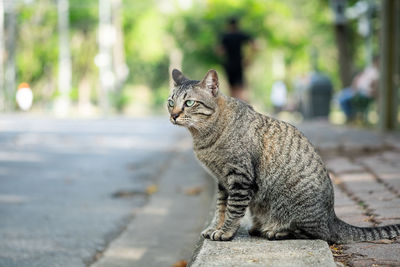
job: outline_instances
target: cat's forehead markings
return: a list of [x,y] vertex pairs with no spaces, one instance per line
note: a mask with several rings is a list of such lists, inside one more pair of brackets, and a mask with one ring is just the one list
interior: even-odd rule
[[185,81],[178,87],[177,88],[176,95],[179,96],[186,92],[188,90],[194,88],[192,87],[200,82],[196,80],[187,80],[189,81]]
[[184,86],[180,86],[179,88],[178,86],[176,93],[176,97],[180,97],[183,93],[187,93],[186,92],[189,88],[185,86],[184,88]]

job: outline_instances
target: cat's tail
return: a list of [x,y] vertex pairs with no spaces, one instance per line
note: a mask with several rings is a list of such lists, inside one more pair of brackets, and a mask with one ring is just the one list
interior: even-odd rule
[[375,227],[359,227],[351,225],[343,221],[336,217],[331,227],[331,237],[329,241],[332,243],[342,244],[347,243],[365,241],[370,241],[384,239],[391,239],[400,236],[400,224],[391,225]]

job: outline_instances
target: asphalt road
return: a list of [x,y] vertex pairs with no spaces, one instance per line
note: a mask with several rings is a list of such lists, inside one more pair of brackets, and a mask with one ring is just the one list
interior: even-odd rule
[[105,249],[111,241],[121,234],[134,217],[133,208],[145,205],[149,198],[145,190],[158,182],[158,175],[168,164],[176,144],[186,133],[183,129],[171,125],[166,118],[83,120],[61,120],[14,116],[1,116],[0,121],[0,266],[85,266],[94,263],[97,254]]

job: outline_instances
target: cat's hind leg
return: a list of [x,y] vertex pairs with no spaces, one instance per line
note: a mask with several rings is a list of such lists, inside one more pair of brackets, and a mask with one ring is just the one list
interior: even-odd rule
[[262,236],[268,239],[269,240],[278,240],[289,239],[294,238],[294,236],[291,228],[290,225],[284,224],[274,223],[270,223],[262,226]]
[[272,231],[267,231],[264,233],[265,237],[269,240],[280,240],[289,239],[294,237],[290,231],[286,230],[275,231],[271,230]]
[[257,217],[253,216],[252,219],[252,227],[248,230],[249,235],[254,236],[263,236],[262,229],[261,231],[262,224],[260,220]]
[[283,225],[279,223],[274,219],[270,216],[263,215],[268,213],[269,215],[270,211],[261,206],[257,205],[250,206],[250,210],[252,217],[252,226],[249,231],[249,235],[253,236],[257,236],[266,238],[270,240],[276,240],[287,239],[293,237],[292,233],[289,230],[288,225]]

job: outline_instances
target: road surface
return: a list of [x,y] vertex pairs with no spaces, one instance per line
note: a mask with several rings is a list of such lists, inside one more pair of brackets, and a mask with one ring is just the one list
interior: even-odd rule
[[179,142],[188,136],[184,129],[171,125],[167,118],[116,119],[88,120],[64,120],[48,119],[20,116],[1,116],[0,121],[0,266],[85,266],[93,264],[104,251],[112,240],[117,239],[135,217],[135,209],[139,209],[147,203],[157,189],[160,175],[167,170]]

